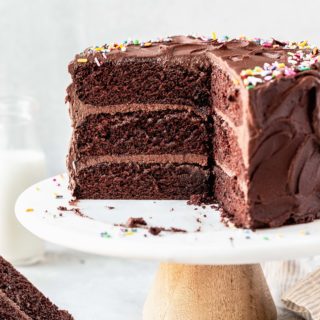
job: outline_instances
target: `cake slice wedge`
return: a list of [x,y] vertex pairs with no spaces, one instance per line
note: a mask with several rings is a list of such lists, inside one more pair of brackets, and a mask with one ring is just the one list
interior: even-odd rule
[[73,318],[67,311],[61,310],[46,297],[9,263],[4,258],[0,256],[0,320],[28,320],[32,319],[43,320],[73,320]]

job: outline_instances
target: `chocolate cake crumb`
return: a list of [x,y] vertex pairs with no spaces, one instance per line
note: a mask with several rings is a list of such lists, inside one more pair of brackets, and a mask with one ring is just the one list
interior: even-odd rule
[[153,235],[157,235],[161,233],[162,231],[178,233],[186,233],[188,232],[184,229],[182,229],[174,227],[169,228],[159,227],[149,227],[148,231]]
[[112,224],[117,227],[132,228],[138,228],[147,229],[149,233],[153,235],[157,235],[161,233],[162,231],[178,233],[184,233],[188,232],[184,229],[174,227],[166,228],[164,227],[148,226],[147,222],[141,217],[136,218],[132,217],[130,217],[124,225],[123,223],[117,224]]
[[200,218],[198,218],[195,220],[199,223],[201,223],[201,222]]
[[165,229],[164,231],[172,231],[170,232],[181,233],[179,232],[183,233],[187,233],[188,232],[184,229],[176,228],[175,227],[171,227],[169,230]]
[[200,226],[194,231],[197,232],[201,232],[201,226]]
[[84,217],[89,218],[89,217],[81,212],[79,208],[73,208],[69,211],[72,211],[77,215],[81,217]]
[[132,217],[130,217],[127,222],[126,221],[125,227],[130,228],[134,228],[143,226],[147,226],[147,224],[145,220],[141,217],[136,218]]
[[107,206],[108,209],[111,210],[115,209],[115,207],[113,206]]
[[174,208],[172,208],[171,207],[170,212],[173,212],[174,210]]
[[79,200],[74,198],[70,200],[69,201],[69,205],[74,206],[76,206],[78,204]]
[[157,227],[149,227],[148,232],[153,235],[155,236],[160,234],[161,232],[162,230],[163,232],[163,228]]
[[190,199],[187,202],[188,205],[195,205],[199,206],[202,205],[204,197],[203,195],[199,194],[193,194],[195,195],[191,195]]
[[68,207],[63,206],[59,206],[57,209],[61,211],[70,211],[66,208]]
[[73,212],[77,215],[81,217],[92,219],[93,218],[91,218],[83,213],[81,211],[79,208],[68,208],[64,206],[59,206],[57,209],[61,211],[66,211]]
[[117,227],[121,227],[126,228],[125,224],[123,223],[114,223],[113,226]]
[[210,208],[213,209],[219,209],[220,207],[218,203],[214,203],[212,204],[211,204]]
[[187,202],[188,205],[203,206],[212,204],[214,201],[213,197],[208,195],[209,194],[193,194],[195,195],[191,195],[190,199]]

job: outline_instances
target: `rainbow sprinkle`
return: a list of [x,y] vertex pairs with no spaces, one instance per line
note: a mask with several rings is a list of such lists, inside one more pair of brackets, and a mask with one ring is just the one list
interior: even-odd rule
[[100,237],[105,238],[111,238],[111,235],[107,232],[101,232],[100,235]]
[[81,63],[85,63],[89,60],[85,58],[80,58],[76,60],[78,61],[76,62]]
[[[280,63],[276,61],[271,64],[267,63],[264,64],[263,67],[256,66],[255,68],[251,69],[242,70],[240,74],[243,82],[247,89],[253,89],[257,84],[262,83],[283,77],[290,77],[294,76],[299,73],[305,71],[312,70],[315,65],[320,62],[319,48],[315,47],[311,50],[311,48],[306,41],[298,43],[291,43],[284,46],[284,49],[300,49],[295,52],[287,51],[287,63]],[[309,50],[302,50],[307,49]]]
[[32,208],[28,208],[24,211],[29,212],[34,212],[34,209]]
[[131,236],[137,233],[138,229],[137,231],[137,228],[120,228],[121,234],[124,236]]
[[299,233],[300,236],[303,236],[310,235],[310,232],[306,230],[301,230]]
[[98,67],[100,67],[101,64],[100,63],[97,57],[95,57],[94,60]]

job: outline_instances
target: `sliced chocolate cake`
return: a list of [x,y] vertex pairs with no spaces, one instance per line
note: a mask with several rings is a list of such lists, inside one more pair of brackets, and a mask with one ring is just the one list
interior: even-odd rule
[[320,94],[319,52],[317,48],[311,48],[306,42],[285,43],[274,40],[249,39],[245,38],[231,40],[188,36],[176,36],[157,41],[142,43],[135,41],[90,48],[77,55],[68,67],[73,80],[67,91],[73,129],[68,165],[71,191],[76,198],[101,199],[188,199],[193,195],[214,197],[224,210],[224,215],[233,220],[237,226],[254,228],[280,226],[284,224],[310,221],[320,216]]
[[21,310],[17,304],[16,304],[10,299],[5,295],[5,293],[0,290],[0,319],[3,320],[33,320],[29,316],[22,311]]
[[73,317],[68,312],[59,310],[56,306],[37,289],[22,275],[0,256],[0,319],[3,320],[73,320]]

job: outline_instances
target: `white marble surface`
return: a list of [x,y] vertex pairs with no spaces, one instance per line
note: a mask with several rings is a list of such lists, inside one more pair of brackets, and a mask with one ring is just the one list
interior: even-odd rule
[[76,320],[122,320],[126,319],[133,320],[140,320],[143,303],[157,267],[157,263],[133,260],[125,260],[101,257],[78,252],[50,245],[44,260],[42,263],[36,265],[17,268],[33,283],[56,304],[72,313]]
[[[49,245],[44,261],[36,265],[18,268],[23,274],[54,302],[62,308],[69,310],[74,316],[76,320],[122,320],[126,319],[133,320],[141,320],[143,304],[157,268],[158,263],[135,260],[130,260],[100,257],[62,248],[57,246]],[[281,287],[283,287],[283,279],[279,278],[278,268],[282,268],[284,262],[277,262],[273,264],[268,263],[263,266],[268,274],[267,279],[279,311],[279,320],[298,320],[299,318],[285,312],[281,307],[281,303],[279,299]],[[300,274],[312,271],[320,262],[320,258],[315,259],[305,259],[300,261]]]

